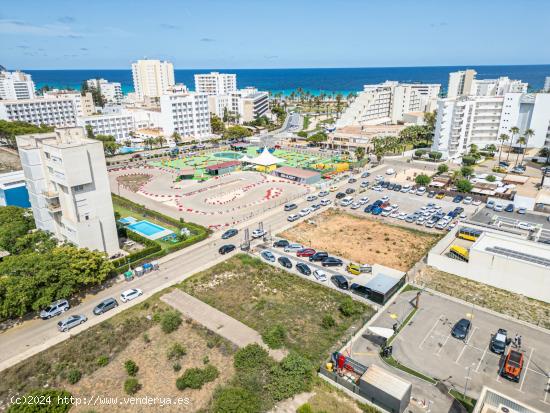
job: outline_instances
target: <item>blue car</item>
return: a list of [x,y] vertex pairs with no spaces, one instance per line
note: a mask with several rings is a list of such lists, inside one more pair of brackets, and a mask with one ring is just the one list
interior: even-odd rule
[[460,195],[458,195],[454,197],[453,200],[454,203],[458,203],[462,202],[462,201],[464,197]]
[[366,206],[364,210],[365,213],[371,213],[373,209],[375,206],[372,204],[370,204]]
[[504,210],[507,212],[514,212],[514,204],[510,204],[512,203],[508,204]]
[[378,207],[383,204],[383,201],[382,200],[378,200],[374,202],[373,205],[373,206]]
[[379,215],[381,214],[383,210],[379,206],[375,206],[372,210],[372,214],[375,215]]

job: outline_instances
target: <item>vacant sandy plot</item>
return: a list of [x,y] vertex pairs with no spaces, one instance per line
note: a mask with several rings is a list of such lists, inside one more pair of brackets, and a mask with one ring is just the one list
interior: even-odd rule
[[133,175],[128,175],[118,176],[116,179],[119,184],[129,189],[134,192],[139,191],[143,186],[145,184],[151,180],[151,175],[147,174],[135,174]]
[[305,221],[279,235],[285,238],[319,250],[323,250],[335,255],[360,263],[379,264],[404,271],[409,269],[423,256],[441,236],[416,230],[389,224],[340,212],[333,209],[329,210],[317,216],[313,220]]

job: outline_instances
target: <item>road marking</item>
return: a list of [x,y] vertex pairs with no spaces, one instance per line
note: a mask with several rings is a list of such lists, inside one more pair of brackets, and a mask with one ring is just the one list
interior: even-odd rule
[[475,371],[478,372],[484,358],[486,354],[488,349],[489,349],[489,345],[487,345],[487,346],[483,352],[482,356],[479,361],[479,362]]
[[437,353],[435,354],[439,356],[441,351],[448,341],[451,336],[451,334],[449,333],[446,338],[446,339],[439,349]]
[[533,352],[534,352],[534,348],[532,348],[530,354],[525,368],[525,372],[522,378],[520,388],[520,392],[524,392],[523,391],[522,389],[525,381],[525,379],[529,370],[529,366]]
[[465,350],[468,346],[468,342],[469,342],[471,338],[474,334],[477,328],[478,327],[474,327],[471,334],[468,337],[464,343],[463,347],[459,355],[455,361],[456,364],[460,364],[458,362],[459,360],[462,356]]
[[547,385],[547,389],[546,387],[545,392],[544,403],[548,403],[547,400],[548,395],[550,392],[550,376],[548,379]]
[[427,339],[431,334],[441,319],[444,315],[445,314],[441,314],[432,327],[425,336],[421,343],[419,345],[419,349],[422,349],[423,344],[424,344]]

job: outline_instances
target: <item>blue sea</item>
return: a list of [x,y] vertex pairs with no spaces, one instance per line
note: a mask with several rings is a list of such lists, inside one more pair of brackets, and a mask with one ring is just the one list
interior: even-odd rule
[[[531,90],[540,90],[543,86],[545,76],[550,76],[550,65],[523,65],[519,66],[449,66],[427,67],[347,68],[312,68],[290,69],[236,69],[232,70],[203,69],[197,70],[175,69],[176,82],[185,84],[191,89],[195,88],[193,74],[214,71],[237,74],[238,88],[252,86],[275,93],[279,92],[287,94],[296,89],[301,88],[314,94],[338,92],[345,94],[362,90],[364,84],[382,82],[386,80],[405,82],[440,83],[446,89],[449,72],[471,68],[477,71],[479,79],[496,78],[500,76],[506,76],[528,82]],[[31,74],[35,83],[38,88],[46,85],[57,88],[69,88],[79,89],[82,81],[92,78],[104,78],[110,81],[120,82],[124,93],[133,91],[131,69],[126,70],[24,70]]]

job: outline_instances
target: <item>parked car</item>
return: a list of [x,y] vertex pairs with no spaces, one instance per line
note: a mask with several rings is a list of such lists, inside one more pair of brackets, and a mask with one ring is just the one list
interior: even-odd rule
[[489,200],[488,202],[487,200],[486,207],[489,209],[493,209],[495,205],[495,201],[491,200]]
[[346,193],[342,192],[340,192],[336,194],[335,198],[337,199],[341,199],[346,197]]
[[278,240],[273,243],[273,247],[282,248],[284,248],[290,244],[288,240],[284,239],[279,239],[281,240]]
[[229,229],[222,234],[221,238],[223,239],[227,239],[232,237],[238,234],[238,230],[236,229]]
[[523,353],[515,350],[511,349],[505,359],[501,372],[501,374],[503,377],[516,382],[519,382],[524,362],[524,358]]
[[301,250],[304,248],[301,244],[295,243],[291,243],[284,247],[284,251],[287,252],[296,252]]
[[372,209],[371,213],[374,215],[380,215],[382,212],[383,211],[381,207],[376,206]]
[[352,184],[358,181],[357,180],[356,178],[350,178],[348,181],[349,184]]
[[309,195],[306,197],[306,201],[311,202],[316,200],[317,198],[317,196],[315,195]]
[[280,256],[277,261],[284,267],[287,268],[292,268],[292,263],[289,258],[288,258],[284,256]]
[[340,202],[340,206],[346,207],[352,204],[353,202],[353,198],[351,197],[344,197]]
[[361,176],[361,178],[366,178],[370,176],[370,173],[366,171],[367,172],[363,172]]
[[522,207],[520,207],[516,212],[519,214],[523,215],[526,214],[526,208]]
[[504,209],[504,211],[509,212],[514,212],[514,204],[511,203],[507,205]]
[[296,267],[297,271],[304,275],[308,276],[311,275],[311,271],[310,267],[307,264],[300,262],[296,264]]
[[121,301],[125,303],[126,302],[130,301],[142,295],[143,293],[141,289],[135,288],[133,288],[122,292],[120,296]]
[[530,230],[534,229],[534,226],[531,224],[527,222],[522,222],[524,221],[520,222],[517,225],[518,228],[524,230]]
[[222,246],[219,248],[219,254],[224,255],[236,249],[235,245],[231,244],[227,244]]
[[497,333],[492,336],[490,343],[490,350],[497,354],[504,354],[507,346],[510,342],[510,338],[509,340],[507,336],[507,331],[504,329],[498,329]]
[[321,205],[324,206],[330,205],[331,201],[330,199],[322,199],[320,202]]
[[311,210],[309,207],[306,207],[299,211],[299,215],[302,217],[309,215],[312,211]]
[[349,195],[355,192],[355,189],[351,188],[347,188],[345,191],[345,193]]
[[467,338],[469,332],[471,327],[471,324],[470,320],[462,318],[454,325],[451,331],[451,335],[456,338],[459,339],[463,340]]
[[108,311],[117,307],[118,307],[118,302],[113,298],[107,298],[99,303],[93,310],[94,315],[100,315]]
[[421,196],[425,194],[426,192],[426,188],[424,187],[419,187],[416,191],[416,195],[419,196]]
[[301,217],[297,214],[292,214],[288,216],[287,219],[289,222],[293,222],[299,219]]
[[438,192],[436,196],[434,197],[437,199],[443,199],[445,197],[445,193],[443,192]]
[[253,231],[251,235],[253,239],[254,238],[259,238],[263,237],[266,233],[266,231],[262,229],[258,228]]
[[328,253],[323,251],[317,251],[316,253],[309,257],[309,261],[312,262],[317,262],[322,261],[326,258],[328,257]]
[[474,199],[472,203],[475,206],[479,206],[481,204],[481,200],[479,199]]
[[456,195],[453,199],[452,202],[456,203],[460,203],[463,199],[464,197],[460,195]]
[[327,281],[327,273],[324,271],[319,269],[315,269],[313,272],[313,276],[319,281],[323,281],[321,282]]
[[367,205],[364,209],[364,212],[367,213],[371,213],[373,208],[376,207],[372,204]]
[[267,250],[263,250],[260,254],[262,258],[263,258],[267,261],[271,262],[275,262],[275,257],[271,251]]
[[62,320],[57,323],[58,329],[58,330],[62,332],[66,332],[75,327],[87,321],[87,317],[83,315],[72,315],[67,318]]
[[359,265],[358,264],[350,263],[346,266],[346,271],[350,273],[350,274],[357,275],[361,274],[361,269]]
[[316,252],[314,249],[310,248],[304,248],[297,251],[296,254],[297,257],[309,257],[315,254]]
[[463,201],[464,204],[468,205],[472,203],[473,202],[473,198],[470,196],[466,196]]
[[497,212],[502,212],[504,210],[504,206],[501,204],[495,204],[493,208],[494,211]]
[[327,191],[321,191],[318,195],[318,197],[325,197],[329,195],[329,192]]
[[286,211],[290,211],[296,209],[297,207],[298,206],[294,203],[290,203],[292,204],[287,204],[284,206],[284,210]]
[[338,274],[336,275],[331,276],[331,280],[335,286],[339,288],[344,290],[348,290],[349,288],[348,280],[343,276]]
[[69,302],[65,299],[61,299],[51,303],[50,305],[40,312],[40,319],[48,319],[61,314],[71,308],[70,307]]
[[321,264],[323,267],[334,266],[341,266],[343,265],[343,261],[340,259],[335,257],[331,257],[329,256],[322,260]]
[[309,207],[312,212],[315,211],[319,210],[321,207],[321,205],[319,204],[311,204],[313,205],[309,205],[311,206]]

